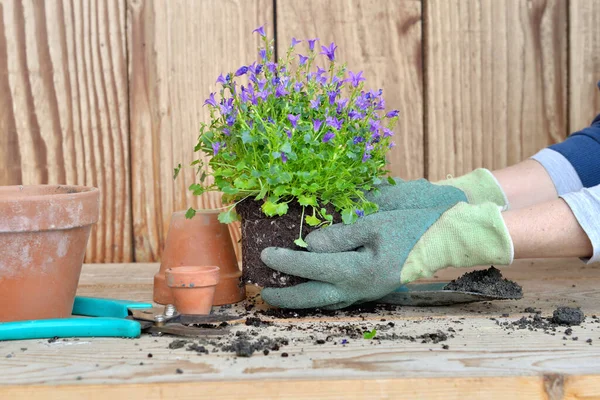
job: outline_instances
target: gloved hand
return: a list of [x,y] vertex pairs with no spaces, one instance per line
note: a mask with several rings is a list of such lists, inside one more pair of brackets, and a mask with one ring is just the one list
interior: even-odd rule
[[497,205],[490,203],[472,205],[462,202],[449,209],[443,207],[424,209],[387,211],[368,215],[349,225],[337,224],[312,232],[305,238],[310,252],[304,252],[272,247],[264,249],[261,254],[262,261],[272,269],[313,280],[288,288],[266,288],[262,290],[262,298],[269,304],[284,308],[314,308],[338,309],[357,303],[379,299],[396,289],[399,285],[432,275],[437,270],[448,267],[465,267],[490,264],[503,265],[512,263],[513,253],[512,242]]
[[460,201],[465,201],[471,204],[480,204],[486,202],[493,202],[504,209],[508,208],[508,202],[504,193],[496,179],[488,169],[477,169],[461,177],[432,183],[424,179],[406,181],[396,178],[396,185],[391,185],[386,181],[376,186],[377,190],[365,193],[366,199],[377,204],[380,211],[426,208],[440,206],[453,205]]

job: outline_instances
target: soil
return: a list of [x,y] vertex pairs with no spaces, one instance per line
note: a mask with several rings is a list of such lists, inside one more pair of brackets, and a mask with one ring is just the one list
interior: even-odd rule
[[563,307],[558,307],[553,313],[552,322],[561,325],[566,325],[570,326],[575,325],[579,325],[583,322],[584,318],[584,314],[579,308]]
[[[245,200],[236,206],[237,213],[241,216],[242,248],[242,261],[243,281],[263,287],[286,287],[295,285],[306,281],[305,279],[275,271],[266,266],[261,260],[260,255],[263,249],[269,247],[278,247],[289,248],[293,250],[306,251],[293,243],[299,237],[300,223],[302,216],[302,206],[295,202],[288,203],[289,208],[286,215],[273,218],[268,217],[262,213],[261,206],[263,202],[252,200]],[[333,211],[330,205],[325,207],[329,213],[334,216],[334,223],[341,222],[341,215]],[[303,238],[316,228],[303,223],[302,228],[302,234]]]
[[516,299],[521,298],[523,294],[521,286],[514,282],[503,278],[500,271],[493,266],[488,269],[470,272],[463,275],[457,279],[452,281],[445,286],[443,290],[454,290],[458,291],[479,293],[490,296],[506,298],[512,298]]

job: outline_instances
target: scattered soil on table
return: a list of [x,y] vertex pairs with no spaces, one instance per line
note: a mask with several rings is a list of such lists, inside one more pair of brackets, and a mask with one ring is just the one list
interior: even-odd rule
[[522,297],[522,287],[514,282],[503,278],[500,270],[492,266],[486,270],[480,270],[467,273],[457,279],[452,281],[445,286],[443,290],[453,290],[458,291],[480,293],[485,295],[506,298],[512,298],[517,299]]
[[[262,262],[260,255],[263,249],[269,247],[280,247],[303,251],[306,250],[294,244],[299,234],[302,215],[302,206],[295,202],[288,203],[288,211],[286,215],[272,218],[268,217],[262,213],[261,208],[262,202],[253,200],[244,200],[236,206],[237,213],[241,216],[242,250],[242,260],[243,282],[252,283],[262,287],[286,287],[307,281],[302,278],[285,274],[271,269]],[[302,228],[302,234],[303,238],[316,228],[303,223]],[[341,215],[333,211],[330,205],[325,207],[334,217],[334,223],[341,222]]]
[[556,324],[572,326],[573,325],[580,325],[583,321],[585,317],[583,313],[579,308],[563,307],[558,307],[553,313],[552,321]]

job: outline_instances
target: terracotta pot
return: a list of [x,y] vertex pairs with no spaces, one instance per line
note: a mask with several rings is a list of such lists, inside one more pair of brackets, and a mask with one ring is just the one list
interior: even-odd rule
[[70,317],[86,248],[92,224],[97,222],[99,210],[99,192],[97,188],[73,186],[35,185],[37,186],[10,186],[0,187],[0,291],[2,300],[0,304],[0,322],[22,320],[59,318]]
[[170,268],[193,265],[214,265],[220,267],[220,282],[217,286],[213,305],[219,305],[237,303],[245,298],[245,288],[241,283],[241,275],[228,227],[218,221],[219,210],[199,210],[194,218],[190,219],[185,218],[185,211],[174,212],[171,219],[159,272],[154,276],[154,302],[161,304],[173,303],[173,297],[165,281],[165,271]]
[[219,281],[219,267],[215,266],[181,266],[183,267],[170,268],[165,271],[166,281],[171,290],[175,306],[178,312],[182,314],[192,314],[199,315],[210,314],[214,299],[216,286]]

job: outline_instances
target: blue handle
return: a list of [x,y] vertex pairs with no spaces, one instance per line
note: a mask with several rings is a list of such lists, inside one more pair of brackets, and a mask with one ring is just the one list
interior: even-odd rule
[[68,337],[120,337],[135,338],[140,336],[141,332],[141,326],[137,321],[119,318],[66,318],[62,319],[36,320],[0,323],[0,341],[12,340],[40,339],[57,337],[61,338]]
[[152,308],[152,304],[123,300],[89,297],[77,296],[75,299],[72,313],[75,315],[80,315],[94,317],[101,317],[124,318],[128,317],[128,309],[143,309]]

